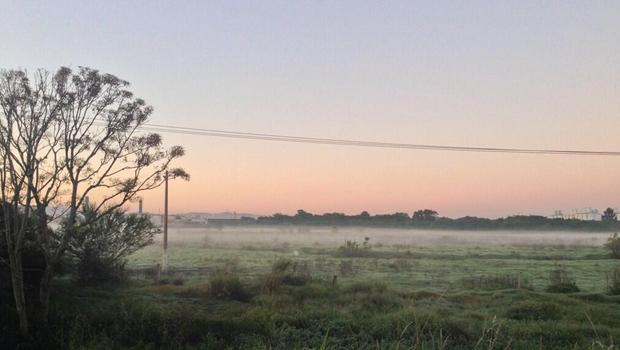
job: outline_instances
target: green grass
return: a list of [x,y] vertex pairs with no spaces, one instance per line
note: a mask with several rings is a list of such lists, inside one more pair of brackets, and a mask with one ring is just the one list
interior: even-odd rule
[[326,281],[317,280],[303,286],[283,286],[271,295],[256,293],[249,302],[220,299],[210,295],[207,284],[190,286],[161,286],[137,283],[118,289],[103,291],[96,289],[71,290],[72,296],[58,302],[69,305],[74,309],[64,312],[79,314],[78,318],[69,323],[69,346],[95,348],[103,344],[107,347],[164,348],[261,348],[268,349],[324,348],[440,349],[439,341],[450,349],[489,349],[488,345],[478,344],[491,329],[497,348],[523,349],[542,348],[547,349],[590,348],[597,339],[609,345],[611,339],[620,339],[620,298],[594,294],[562,295],[523,290],[469,291],[443,294],[421,291],[405,293],[393,290],[382,282],[356,282],[334,288]]
[[[337,246],[302,243],[244,241],[240,244],[213,242],[205,244],[171,242],[169,253],[171,272],[168,281],[179,279],[184,283],[161,284],[149,277],[135,276],[117,287],[79,288],[67,281],[60,281],[54,297],[54,337],[42,338],[47,347],[90,349],[397,349],[615,349],[620,339],[620,297],[608,294],[605,275],[619,266],[620,262],[609,258],[602,247],[541,246],[432,246],[376,245],[361,257],[343,257]],[[549,273],[559,267],[566,269],[581,291],[565,294],[544,292],[549,285]],[[154,267],[161,257],[161,246],[153,245],[131,255],[127,268]],[[491,281],[500,281],[507,275],[524,277],[528,289],[505,288],[501,283],[479,284],[466,282],[481,276]],[[354,274],[342,275],[339,270],[342,261],[351,261]]]
[[[336,249],[289,246],[285,251],[262,250],[260,246],[247,245],[243,248],[235,248],[228,246],[195,247],[190,244],[172,245],[169,250],[170,267],[183,269],[203,267],[208,268],[233,263],[239,266],[239,274],[243,277],[248,278],[270,271],[272,262],[282,257],[294,258],[299,261],[307,261],[315,276],[327,278],[338,272],[338,266],[341,260],[353,261],[354,274],[346,279],[350,281],[381,280],[396,289],[406,290],[422,288],[433,291],[457,290],[462,288],[462,280],[470,277],[522,273],[536,289],[542,290],[548,285],[550,272],[560,266],[569,271],[581,290],[585,292],[606,292],[606,275],[620,265],[617,260],[610,259],[602,247],[504,247],[500,246],[486,247],[453,247],[449,246],[435,247],[389,247],[373,248],[368,256],[351,258],[339,257]],[[161,246],[151,246],[133,255],[130,259],[128,267],[153,266],[158,263],[161,256]],[[295,250],[299,251],[299,256],[292,255]]]

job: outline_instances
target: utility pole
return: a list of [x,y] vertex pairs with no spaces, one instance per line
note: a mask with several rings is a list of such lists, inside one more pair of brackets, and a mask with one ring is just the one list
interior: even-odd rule
[[168,270],[168,257],[167,253],[168,237],[168,183],[169,175],[167,169],[164,176],[165,185],[164,186],[164,206],[163,229],[164,233],[163,240],[163,249],[162,264],[161,266],[162,272],[166,273]]

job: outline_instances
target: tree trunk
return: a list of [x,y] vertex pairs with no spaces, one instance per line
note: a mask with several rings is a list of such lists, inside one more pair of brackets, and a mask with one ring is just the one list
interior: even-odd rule
[[23,336],[27,338],[29,331],[29,325],[26,307],[25,291],[24,286],[21,251],[18,255],[11,249],[9,249],[10,270],[11,276],[12,288],[16,310],[19,321],[20,331]]
[[41,246],[45,259],[45,269],[40,281],[39,288],[40,316],[40,322],[43,328],[47,328],[49,316],[49,307],[51,287],[51,283],[53,275],[53,256],[50,256],[49,251],[49,234],[47,224],[47,214],[44,206],[39,204],[37,206],[37,212],[38,228],[41,242]]
[[43,327],[47,327],[48,323],[49,315],[49,308],[51,289],[51,284],[53,276],[53,265],[50,261],[46,266],[45,270],[40,282],[39,297],[40,305],[41,309],[40,320]]

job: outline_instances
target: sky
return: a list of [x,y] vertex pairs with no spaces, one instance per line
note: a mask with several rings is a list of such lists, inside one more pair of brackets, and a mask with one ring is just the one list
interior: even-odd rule
[[[88,66],[130,81],[132,91],[154,107],[153,123],[181,126],[318,137],[464,146],[586,149],[620,151],[620,1],[96,1],[0,1],[0,68],[55,69],[61,66]],[[295,211],[360,213],[412,212],[420,208],[433,208],[442,215],[454,217],[469,215],[494,217],[515,214],[551,214],[557,209],[620,207],[620,157],[600,157],[497,154],[359,148],[340,146],[298,144],[163,134],[166,144],[184,146],[188,155],[177,163],[192,175],[191,182],[171,182],[170,211],[231,211],[264,214]],[[159,213],[163,208],[163,193],[160,189],[144,194],[146,210]]]

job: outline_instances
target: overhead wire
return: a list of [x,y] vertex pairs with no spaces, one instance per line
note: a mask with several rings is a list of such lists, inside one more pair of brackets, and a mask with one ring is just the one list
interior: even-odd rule
[[556,155],[591,156],[620,156],[620,151],[585,150],[579,149],[561,149],[498,147],[466,146],[410,143],[387,142],[363,140],[329,138],[309,137],[278,134],[200,128],[148,123],[144,123],[138,128],[145,131],[214,137],[238,139],[314,144],[380,148],[403,149],[434,151],[473,152],[502,153],[525,154]]

